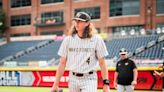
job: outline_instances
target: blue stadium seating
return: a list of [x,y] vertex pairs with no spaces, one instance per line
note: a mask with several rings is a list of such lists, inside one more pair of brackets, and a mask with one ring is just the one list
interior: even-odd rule
[[61,41],[56,41],[44,47],[30,53],[19,58],[15,59],[15,61],[42,61],[47,60],[45,61],[52,59],[53,58],[58,59],[59,57],[57,54],[59,47],[61,43]]
[[[112,41],[106,42],[106,44],[109,54],[107,58],[112,58],[116,57],[119,58],[119,51],[121,48],[125,48],[129,51],[127,52],[135,52],[136,49],[142,46],[146,46],[148,42],[152,41],[153,40],[157,40],[159,36],[157,35],[151,35],[147,36],[143,36],[137,37],[128,38],[114,39],[110,40]],[[164,47],[164,42],[160,44],[159,44],[156,46],[146,51],[141,53],[136,56],[138,58],[144,58],[142,59],[146,58],[155,59],[160,59],[164,58],[163,54],[164,54],[163,50],[162,52],[162,47]]]
[[[25,41],[21,42],[13,42],[0,47],[0,59],[1,59],[7,56],[13,55],[17,52],[24,50],[25,50],[30,47],[38,47],[38,48],[37,50],[31,51],[31,52],[24,55],[18,58],[15,58],[14,61],[45,61],[53,59],[51,58],[59,59],[59,57],[57,54],[57,53],[62,41],[55,41],[41,48],[39,48],[41,46],[44,45],[41,41]],[[125,48],[129,51],[127,52],[135,52],[136,49],[142,46],[146,46],[148,42],[152,41],[153,40],[157,40],[159,36],[157,35],[151,35],[147,36],[142,36],[136,37],[112,39],[113,40],[107,41],[105,42],[109,53],[110,54],[106,57],[110,59],[112,58],[116,58],[115,57],[119,58],[119,51],[121,48]],[[141,53],[134,57],[136,58],[145,59],[145,58],[154,59],[164,59],[164,51],[162,51],[162,47],[164,47],[164,42],[162,42],[154,47],[149,49],[148,50]]]
[[16,42],[11,42],[7,44],[0,46],[0,60],[1,60],[6,57],[12,55],[14,55],[19,51],[25,50],[27,48],[35,45],[39,43],[40,42],[42,41],[14,41]]

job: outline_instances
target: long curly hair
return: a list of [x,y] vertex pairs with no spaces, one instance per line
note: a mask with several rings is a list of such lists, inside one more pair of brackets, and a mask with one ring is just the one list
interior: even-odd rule
[[[91,38],[95,33],[96,35],[97,31],[92,23],[89,23],[89,25],[85,27],[83,34],[84,35],[80,38],[84,38],[82,39],[87,38]],[[77,32],[77,31],[74,25],[72,25],[69,31],[69,34],[67,35],[73,36],[78,33]]]

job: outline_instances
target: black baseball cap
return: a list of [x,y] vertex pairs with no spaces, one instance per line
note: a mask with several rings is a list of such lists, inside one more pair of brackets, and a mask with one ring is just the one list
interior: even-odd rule
[[73,19],[73,20],[77,20],[84,21],[86,22],[91,20],[91,17],[89,16],[90,15],[84,12],[78,12],[74,18]]

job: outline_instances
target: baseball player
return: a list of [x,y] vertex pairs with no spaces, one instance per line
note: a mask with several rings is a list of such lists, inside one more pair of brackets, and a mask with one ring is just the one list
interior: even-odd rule
[[121,60],[117,62],[116,67],[116,71],[114,77],[114,87],[117,88],[118,92],[124,92],[126,89],[126,92],[132,92],[134,91],[134,87],[137,83],[137,77],[138,75],[137,68],[134,62],[131,60],[127,58],[127,54],[128,54],[126,50],[127,49],[122,48],[120,51],[120,54],[119,52]]
[[69,71],[69,92],[97,92],[97,78],[96,69],[98,65],[99,64],[101,71],[102,76],[104,85],[103,88],[103,92],[108,92],[110,91],[109,87],[108,72],[106,64],[105,58],[108,54],[104,41],[97,35],[96,36],[96,31],[92,23],[90,22],[91,18],[87,13],[83,12],[78,12],[74,18],[73,19],[73,26],[72,26],[70,31],[70,35],[68,36],[64,39],[58,52],[59,55],[61,56],[56,75],[56,78],[53,85],[51,89],[51,92],[54,92],[58,90],[59,88],[59,83],[60,79],[64,72],[66,66]]

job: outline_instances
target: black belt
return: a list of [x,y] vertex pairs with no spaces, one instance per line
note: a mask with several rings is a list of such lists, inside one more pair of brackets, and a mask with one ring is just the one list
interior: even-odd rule
[[93,74],[93,71],[89,72],[84,74],[85,73],[78,73],[72,72],[72,74],[78,77],[82,77],[86,74]]

